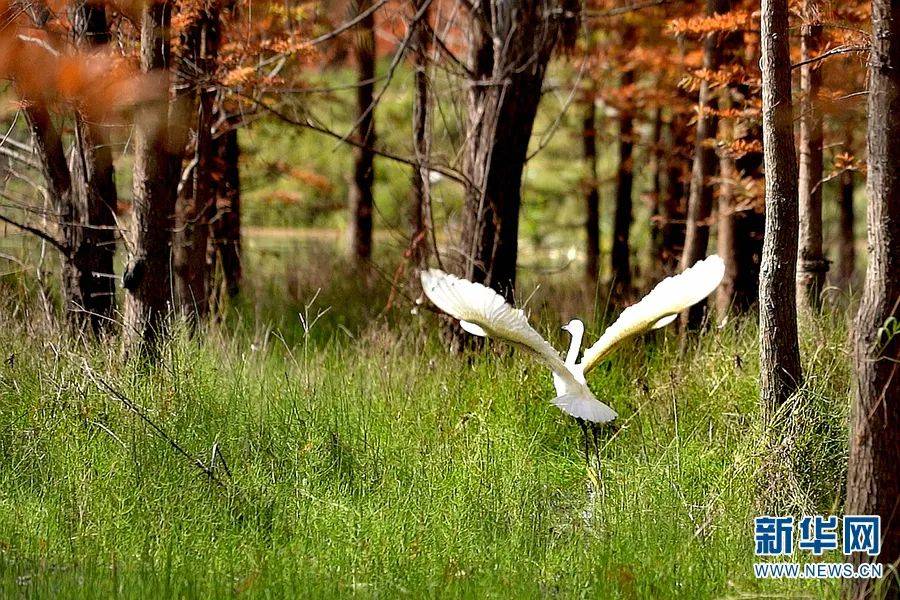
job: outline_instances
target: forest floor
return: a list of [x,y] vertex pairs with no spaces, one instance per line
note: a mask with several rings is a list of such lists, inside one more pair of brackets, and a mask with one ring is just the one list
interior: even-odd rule
[[[806,384],[787,424],[788,438],[773,440],[761,422],[758,406],[756,328],[751,319],[734,321],[702,335],[682,353],[673,331],[664,331],[624,348],[589,379],[594,392],[618,411],[621,418],[601,438],[602,469],[597,480],[585,466],[580,428],[551,405],[550,373],[523,355],[496,349],[451,355],[440,342],[438,318],[424,310],[413,316],[405,299],[386,309],[389,289],[382,277],[365,287],[328,247],[249,245],[245,292],[219,323],[191,340],[182,329],[155,367],[121,358],[117,343],[74,344],[45,316],[32,284],[25,276],[0,280],[0,597],[320,597],[324,596],[665,598],[837,596],[836,582],[755,580],[752,519],[767,510],[822,513],[841,511],[850,380],[843,309],[803,323],[802,339]],[[521,287],[540,330],[561,346],[560,323],[577,314],[587,318],[591,340],[616,313],[606,309],[602,293],[582,289],[572,268],[547,282],[526,272]]]

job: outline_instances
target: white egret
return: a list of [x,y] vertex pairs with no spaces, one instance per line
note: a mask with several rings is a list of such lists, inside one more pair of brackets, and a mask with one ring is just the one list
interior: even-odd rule
[[472,335],[503,339],[534,354],[552,371],[557,396],[551,402],[579,422],[583,430],[587,447],[587,423],[591,424],[596,438],[596,425],[613,421],[618,415],[613,409],[596,398],[587,385],[585,375],[607,358],[620,343],[650,330],[663,327],[674,321],[679,313],[704,299],[716,289],[724,276],[724,263],[718,255],[712,255],[677,275],[662,280],[639,302],[626,308],[618,318],[584,354],[578,362],[585,329],[582,321],[575,318],[562,328],[572,336],[565,360],[529,323],[525,313],[507,303],[503,297],[491,288],[433,269],[422,271],[421,278],[424,293],[434,305],[459,321],[462,328]]

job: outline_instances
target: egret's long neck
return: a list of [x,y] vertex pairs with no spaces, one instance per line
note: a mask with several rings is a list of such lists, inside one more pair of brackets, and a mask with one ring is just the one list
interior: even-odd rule
[[584,333],[583,331],[576,331],[572,336],[570,346],[565,359],[565,364],[570,365],[575,365],[578,359]]

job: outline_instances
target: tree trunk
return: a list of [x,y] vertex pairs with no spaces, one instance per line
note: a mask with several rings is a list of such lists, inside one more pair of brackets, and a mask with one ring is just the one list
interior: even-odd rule
[[233,297],[239,293],[242,276],[241,247],[241,195],[239,165],[240,152],[237,129],[232,126],[213,140],[214,153],[213,180],[216,185],[215,190],[216,213],[211,223],[210,272],[221,279],[219,285],[212,286],[211,307],[220,307],[224,296]]
[[586,243],[586,278],[589,283],[596,284],[600,276],[600,242],[599,193],[597,179],[597,153],[596,106],[592,85],[584,101],[582,125],[583,156],[585,173],[583,182],[585,198],[586,219],[585,223]]
[[[717,226],[717,251],[725,263],[725,275],[717,291],[716,302],[717,316],[721,323],[731,314],[743,314],[749,312],[757,300],[763,224],[763,215],[751,206],[741,208],[736,193],[743,174],[742,166],[753,173],[757,172],[762,160],[758,153],[747,154],[736,160],[726,152],[720,157],[720,185],[718,197]],[[733,121],[723,120],[720,124],[723,140],[730,141],[734,136]],[[726,96],[725,109],[731,108],[731,98]],[[752,131],[748,137],[754,137]]]
[[[210,232],[210,224],[216,209],[215,183],[212,178],[214,170],[215,150],[212,137],[213,117],[216,88],[210,79],[215,76],[220,38],[220,16],[218,2],[209,2],[182,34],[182,53],[179,61],[184,95],[198,101],[191,103],[195,111],[194,126],[194,154],[189,179],[184,182],[183,193],[177,210],[179,222],[175,243],[174,264],[177,284],[176,288],[180,311],[194,324],[208,314],[210,268],[208,263]],[[179,173],[182,165],[178,159],[177,166]]]
[[[427,22],[427,9],[420,22],[410,25],[416,28],[411,45],[414,74],[413,126],[413,144],[415,165],[411,176],[411,191],[412,197],[410,217],[410,237],[409,257],[413,267],[411,281],[417,287],[418,270],[425,266],[429,254],[430,182],[428,165],[429,159],[428,114],[429,95],[426,69],[427,65],[428,37],[423,22]],[[413,8],[417,13],[421,8],[424,0],[413,0]]]
[[531,4],[517,0],[499,5],[482,0],[480,13],[472,16],[472,25],[469,31],[470,67],[474,79],[469,86],[465,173],[468,181],[460,249],[463,275],[470,280],[486,284],[512,301],[515,289],[521,179],[547,64],[559,35],[560,28],[577,15],[577,5],[568,10],[541,10]]
[[[630,294],[632,281],[630,259],[630,230],[633,218],[632,211],[633,167],[633,110],[630,105],[622,108],[619,117],[619,154],[616,185],[616,198],[611,256],[612,294],[617,301],[627,300]],[[636,33],[633,26],[628,26],[623,36],[623,46],[630,47],[635,43]],[[635,72],[629,69],[622,73],[620,87],[626,88],[634,84]]]
[[62,253],[61,264],[63,310],[67,321],[74,330],[80,331],[87,322],[86,301],[84,286],[91,279],[91,273],[82,269],[85,265],[86,250],[82,242],[83,229],[79,225],[82,221],[81,205],[76,203],[73,198],[71,175],[67,164],[60,134],[53,122],[45,104],[39,101],[26,100],[27,104],[24,110],[42,175],[46,185],[48,199],[57,222]]
[[[806,64],[801,67],[800,80],[801,94],[799,184],[799,258],[797,268],[797,289],[800,305],[817,313],[821,308],[822,293],[828,266],[822,250],[822,205],[823,133],[822,117],[818,99],[821,82],[821,71],[818,64]],[[820,51],[823,28],[820,22],[818,0],[806,0],[804,7],[804,23],[801,29],[801,58],[806,60],[817,55]]]
[[682,150],[687,145],[688,126],[684,117],[676,113],[672,117],[667,128],[666,176],[665,193],[662,204],[661,245],[659,255],[659,259],[666,275],[675,274],[684,245],[686,210],[684,181],[686,157],[682,156]]
[[[157,343],[163,333],[171,314],[172,285],[171,268],[172,236],[175,202],[174,182],[171,172],[172,159],[168,145],[168,101],[142,107],[137,111],[134,138],[134,187],[129,259],[123,279],[125,291],[125,317],[124,332],[127,352],[154,355]],[[150,2],[143,7],[141,22],[141,68],[143,72],[165,72],[170,63],[169,31],[172,5],[168,2]]]
[[649,241],[646,252],[648,272],[651,280],[657,280],[660,266],[657,262],[657,257],[661,254],[662,240],[661,210],[664,168],[664,157],[662,141],[663,131],[663,113],[662,108],[657,108],[654,113],[652,137],[652,145],[650,150],[652,158],[651,169],[651,189],[649,193],[651,218]]
[[[896,330],[900,317],[900,147],[897,143],[900,132],[900,5],[894,0],[872,0],[872,45],[869,63],[867,217],[868,260],[863,293],[854,329],[854,363],[856,374],[855,394],[852,412],[846,514],[881,515],[881,553],[875,559],[859,553],[852,556],[856,562],[875,560],[886,565],[896,564],[900,557],[900,518],[897,511],[900,494],[900,471],[897,467],[897,457],[900,452],[900,335]],[[870,598],[877,580],[850,579],[845,582],[847,597]],[[887,598],[900,596],[900,583],[889,572],[880,583]]]
[[720,174],[721,180],[718,197],[717,224],[717,252],[725,264],[725,274],[716,294],[716,308],[717,318],[722,321],[731,313],[736,293],[740,264],[737,259],[736,237],[737,231],[736,223],[737,217],[735,207],[735,187],[738,174],[734,159],[724,153],[720,160]]
[[[709,82],[704,80],[700,86],[698,102],[699,110],[695,140],[695,152],[690,183],[685,242],[679,266],[680,271],[686,270],[706,256],[710,232],[712,206],[714,194],[713,180],[718,163],[714,145],[717,135],[718,119],[714,112],[718,107],[716,97]],[[703,68],[712,72],[717,71],[720,65],[722,55],[718,33],[709,33],[705,38],[703,48]],[[680,319],[682,331],[696,330],[704,320],[706,312],[706,302],[700,302],[681,314]],[[707,0],[705,13],[709,16],[730,12],[730,0]]]
[[[361,146],[354,148],[354,170],[349,199],[350,212],[349,221],[349,233],[352,257],[360,265],[364,265],[371,259],[372,251],[374,200],[373,193],[374,171],[374,153],[371,149],[375,142],[374,95],[376,59],[375,52],[375,22],[374,13],[364,18],[357,27],[358,31],[354,47],[357,65],[357,126]],[[361,13],[371,8],[371,0],[358,0],[356,4],[357,13]]]
[[839,278],[838,285],[845,289],[851,289],[855,268],[855,223],[854,200],[855,181],[854,172],[847,168],[840,174],[839,215],[839,237],[838,274]]
[[761,54],[766,220],[759,289],[760,311],[760,345],[761,401],[765,412],[770,415],[798,389],[802,377],[797,336],[796,291],[796,268],[798,237],[797,188],[797,168],[792,124],[791,69],[787,0],[762,0],[761,23]]
[[[103,127],[90,121],[83,113],[75,112],[75,138],[70,166],[73,197],[79,217],[80,236],[72,250],[86,316],[95,334],[111,327],[116,306],[114,264],[116,248],[116,224],[115,213],[118,200],[114,177],[114,169],[108,137]],[[74,9],[73,34],[79,44],[91,47],[106,45],[110,39],[105,5],[85,2]]]

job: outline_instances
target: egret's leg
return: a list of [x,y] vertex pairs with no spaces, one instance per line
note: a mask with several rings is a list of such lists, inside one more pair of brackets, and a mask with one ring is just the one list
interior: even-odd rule
[[579,418],[577,420],[581,428],[583,436],[584,444],[584,452],[586,464],[589,470],[590,466],[590,454],[589,445],[588,428],[586,423],[583,419]]
[[598,479],[601,478],[601,452],[599,443],[600,439],[600,426],[596,423],[592,423],[591,428],[595,451]]

